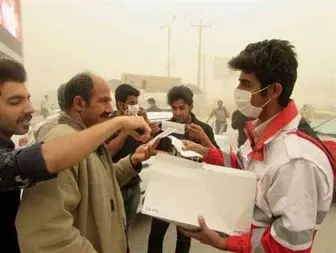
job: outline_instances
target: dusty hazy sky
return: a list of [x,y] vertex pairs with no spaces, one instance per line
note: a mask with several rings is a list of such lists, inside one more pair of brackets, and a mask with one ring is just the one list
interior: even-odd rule
[[[59,84],[67,80],[77,72],[88,69],[107,78],[119,78],[122,72],[131,72],[141,74],[165,75],[166,71],[167,45],[167,32],[159,30],[161,25],[169,22],[173,14],[177,16],[172,28],[172,75],[182,77],[185,82],[196,83],[196,75],[197,30],[191,27],[191,23],[197,23],[201,17],[204,23],[213,25],[204,31],[204,54],[211,56],[221,56],[230,57],[238,53],[247,43],[269,38],[280,38],[289,40],[296,46],[299,57],[299,80],[295,95],[301,101],[314,99],[318,104],[325,100],[322,95],[316,96],[316,92],[320,91],[331,100],[336,94],[335,72],[336,54],[336,1],[237,1],[181,1],[139,0],[135,1],[91,0],[22,0],[23,27],[25,60],[29,76],[29,87],[34,96],[38,96],[44,92],[56,90]],[[226,85],[211,79],[212,72],[208,69],[207,80],[209,94],[217,97],[220,90],[225,98],[231,98],[235,81],[230,79]]]

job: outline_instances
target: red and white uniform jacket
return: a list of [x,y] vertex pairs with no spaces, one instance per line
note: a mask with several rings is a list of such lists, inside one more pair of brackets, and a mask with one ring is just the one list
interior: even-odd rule
[[[316,231],[328,212],[332,199],[334,177],[331,165],[325,153],[313,143],[295,134],[289,134],[297,129],[301,116],[292,100],[289,105],[277,115],[267,122],[259,125],[257,121],[247,125],[247,132],[249,137],[247,141],[240,149],[237,154],[240,168],[254,172],[258,179],[252,227],[250,233],[239,236],[230,236],[227,242],[227,251],[242,253],[287,253],[291,252],[302,253],[310,253]],[[212,149],[203,161],[215,164],[224,163],[224,159],[220,155],[218,150]]]

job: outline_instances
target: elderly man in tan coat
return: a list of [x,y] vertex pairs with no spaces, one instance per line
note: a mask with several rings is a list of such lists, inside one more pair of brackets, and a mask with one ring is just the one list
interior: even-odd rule
[[[16,223],[22,253],[126,253],[128,249],[125,231],[125,217],[123,203],[120,188],[139,172],[141,168],[141,161],[148,159],[155,151],[152,146],[142,145],[137,149],[135,153],[123,159],[118,164],[113,164],[109,154],[103,146],[90,154],[76,165],[64,172],[58,174],[57,179],[40,183],[24,192],[21,205],[17,216]],[[88,73],[81,73],[71,79],[64,88],[65,112],[58,119],[58,124],[51,129],[45,129],[45,136],[38,141],[48,141],[57,137],[84,129],[107,119],[112,111],[110,89],[103,79]],[[62,149],[62,147],[55,147],[55,149]]]

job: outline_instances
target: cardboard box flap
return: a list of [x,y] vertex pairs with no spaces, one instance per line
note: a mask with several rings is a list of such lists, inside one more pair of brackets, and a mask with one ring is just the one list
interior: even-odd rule
[[182,167],[188,169],[203,169],[203,167],[202,163],[199,163],[186,159],[170,155],[159,153],[152,162],[152,168],[155,169],[166,168],[167,165],[169,169],[177,167]]

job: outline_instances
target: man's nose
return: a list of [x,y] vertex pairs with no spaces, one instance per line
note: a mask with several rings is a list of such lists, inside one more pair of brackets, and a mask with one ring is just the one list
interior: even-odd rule
[[176,115],[178,116],[182,116],[183,114],[182,110],[176,110]]
[[106,112],[111,113],[113,112],[113,108],[112,101],[110,104],[109,102],[105,109]]
[[29,103],[28,101],[24,110],[26,114],[33,114],[35,111],[35,109],[31,102],[29,100]]

